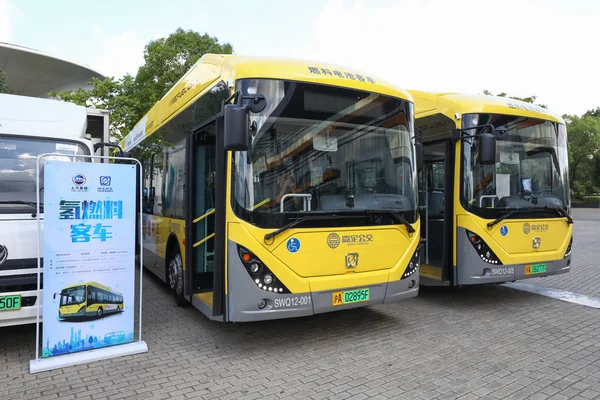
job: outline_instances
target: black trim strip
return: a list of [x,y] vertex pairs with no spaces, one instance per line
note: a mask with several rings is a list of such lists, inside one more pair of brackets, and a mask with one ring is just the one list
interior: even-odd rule
[[194,151],[194,146],[196,135],[194,134],[186,135],[185,166],[187,172],[186,175],[184,203],[185,236],[186,244],[184,249],[185,253],[184,295],[189,297],[189,301],[192,301],[191,297],[193,294],[193,271],[196,264],[195,253],[192,246],[195,241],[193,234],[193,219],[195,202],[193,200],[194,193],[195,163],[196,155]]
[[225,286],[225,260],[226,238],[226,163],[228,153],[224,149],[224,118],[221,114],[217,119],[216,130],[216,154],[215,167],[216,171],[215,178],[216,182],[215,195],[215,233],[214,252],[213,297],[213,316],[223,316],[223,321],[226,321]]
[[454,181],[455,151],[454,153],[455,145],[453,140],[447,140],[445,148],[445,186],[444,223],[443,252],[444,256],[442,278],[444,280],[449,280],[451,284],[455,284],[454,280],[453,265],[453,256],[454,250],[453,245],[454,229],[453,231],[454,211],[453,205],[454,197]]

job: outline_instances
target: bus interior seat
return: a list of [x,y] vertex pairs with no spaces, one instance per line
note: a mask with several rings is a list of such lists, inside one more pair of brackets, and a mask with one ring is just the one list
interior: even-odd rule
[[435,191],[429,192],[428,205],[428,219],[438,219],[443,218],[444,214],[444,191]]

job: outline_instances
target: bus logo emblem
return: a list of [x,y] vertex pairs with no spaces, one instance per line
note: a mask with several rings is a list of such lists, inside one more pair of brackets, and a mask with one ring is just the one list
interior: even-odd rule
[[340,243],[340,239],[339,235],[335,233],[332,233],[328,235],[327,239],[327,243],[330,248],[334,249],[338,247]]
[[539,249],[541,245],[541,238],[537,237],[535,238],[533,238],[533,240],[532,245],[534,249]]
[[359,254],[357,253],[348,253],[345,255],[346,263],[346,267],[349,268],[355,268],[358,266],[358,262]]
[[507,226],[505,225],[504,225],[500,228],[500,232],[501,236],[507,236],[508,232],[509,231]]
[[523,231],[525,234],[529,234],[531,229],[529,223],[524,223],[523,227]]

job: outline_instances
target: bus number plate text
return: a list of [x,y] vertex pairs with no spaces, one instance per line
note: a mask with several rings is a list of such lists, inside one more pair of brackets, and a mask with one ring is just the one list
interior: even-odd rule
[[332,305],[337,306],[347,304],[369,301],[370,295],[370,291],[367,287],[366,289],[361,289],[348,291],[332,292]]
[[532,265],[526,265],[525,268],[525,274],[528,275],[538,274],[545,273],[546,271],[546,264],[534,264]]
[[0,312],[3,311],[13,311],[20,310],[21,308],[21,295],[12,295],[8,296],[0,296]]

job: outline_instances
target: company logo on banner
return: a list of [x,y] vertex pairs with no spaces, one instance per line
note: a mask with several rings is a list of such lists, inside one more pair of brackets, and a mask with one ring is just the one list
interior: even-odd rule
[[131,342],[134,338],[136,191],[136,169],[134,165],[44,161],[44,250],[42,358]]

